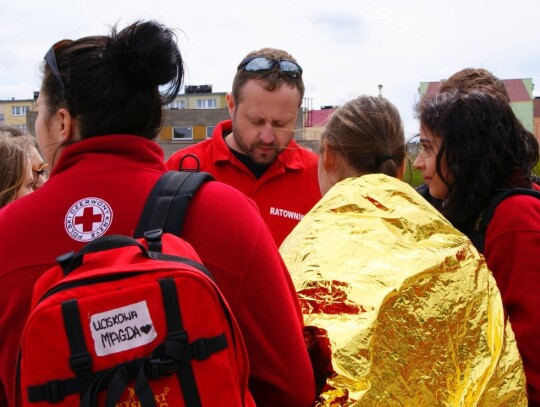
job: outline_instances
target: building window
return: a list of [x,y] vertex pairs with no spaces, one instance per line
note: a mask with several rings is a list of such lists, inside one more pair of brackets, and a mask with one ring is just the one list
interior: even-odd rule
[[215,126],[206,126],[206,138],[208,139],[212,137],[213,132],[215,128]]
[[0,122],[3,122],[5,119],[5,117],[3,113],[0,113]]
[[212,109],[216,108],[216,99],[198,99],[197,102],[197,108],[200,109]]
[[193,138],[193,131],[192,127],[173,127],[173,140],[192,140]]
[[28,106],[12,106],[12,115],[15,116],[25,116],[27,112],[28,108]]
[[186,109],[186,101],[185,99],[181,99],[179,100],[175,100],[168,105],[168,108],[171,109]]

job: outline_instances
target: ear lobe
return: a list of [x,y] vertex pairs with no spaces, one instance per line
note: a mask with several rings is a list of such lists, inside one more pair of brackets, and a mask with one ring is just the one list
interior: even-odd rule
[[236,105],[235,102],[234,97],[231,92],[230,92],[226,94],[226,99],[229,112],[231,118],[234,117],[235,109]]

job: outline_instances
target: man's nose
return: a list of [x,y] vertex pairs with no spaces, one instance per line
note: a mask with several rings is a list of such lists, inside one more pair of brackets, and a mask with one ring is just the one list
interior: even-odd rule
[[265,124],[262,129],[260,133],[260,137],[261,141],[268,144],[273,142],[274,140],[274,131],[273,127],[269,124]]

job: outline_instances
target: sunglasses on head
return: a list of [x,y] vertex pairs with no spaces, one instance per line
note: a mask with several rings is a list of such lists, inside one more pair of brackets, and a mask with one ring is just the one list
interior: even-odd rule
[[66,44],[69,40],[63,40],[54,44],[47,52],[44,58],[45,61],[56,78],[63,91],[65,89],[65,85],[60,73],[56,59],[55,54],[55,50]]
[[303,71],[299,64],[290,60],[280,59],[278,60],[260,56],[253,56],[255,57],[250,57],[243,60],[238,67],[238,71],[244,69],[245,71],[254,72],[270,71],[277,65],[280,71],[289,76],[295,78],[301,76]]

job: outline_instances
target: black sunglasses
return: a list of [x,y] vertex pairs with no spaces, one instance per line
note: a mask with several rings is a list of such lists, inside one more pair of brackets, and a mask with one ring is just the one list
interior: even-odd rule
[[56,49],[65,44],[66,40],[63,40],[53,45],[47,52],[44,58],[45,61],[61,86],[62,90],[65,90],[65,85],[60,73],[56,59],[55,54],[55,49]]
[[245,71],[254,72],[271,71],[276,65],[279,67],[280,71],[289,76],[294,78],[302,76],[303,71],[300,65],[293,61],[282,59],[276,60],[261,56],[253,56],[255,57],[250,57],[243,60],[238,67],[238,71],[244,69]]

